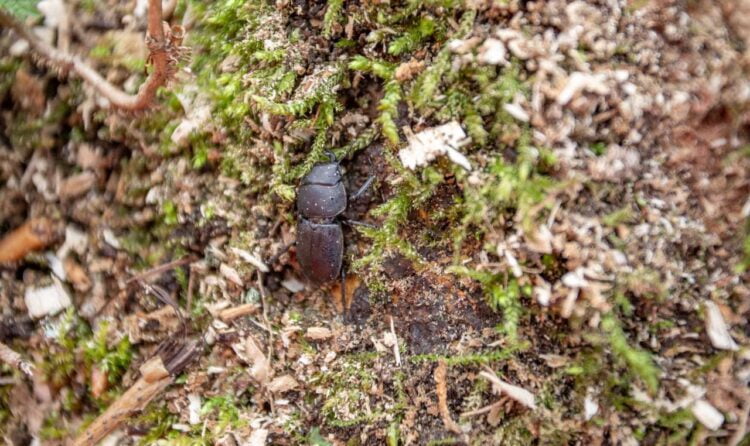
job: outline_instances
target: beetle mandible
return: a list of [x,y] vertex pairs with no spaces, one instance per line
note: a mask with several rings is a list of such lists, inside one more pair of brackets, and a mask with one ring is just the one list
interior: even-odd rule
[[371,225],[342,218],[349,201],[356,200],[370,185],[375,177],[370,177],[352,197],[348,199],[339,163],[331,152],[328,152],[330,162],[315,164],[310,172],[302,178],[297,193],[298,226],[297,231],[297,258],[306,276],[312,283],[319,285],[329,282],[341,275],[343,292],[345,273],[343,268],[344,240],[341,222],[370,226]]

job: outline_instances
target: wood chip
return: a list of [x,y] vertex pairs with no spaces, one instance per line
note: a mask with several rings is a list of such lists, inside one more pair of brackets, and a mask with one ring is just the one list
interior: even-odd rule
[[10,262],[18,261],[25,257],[28,253],[42,249],[52,243],[57,237],[58,232],[56,226],[51,220],[44,218],[35,218],[28,221],[21,226],[7,234],[0,241],[0,264]]
[[713,346],[718,349],[736,351],[740,348],[733,339],[726,324],[719,308],[713,301],[705,301],[706,316],[705,321],[707,334]]
[[228,322],[241,317],[256,313],[261,307],[257,304],[253,303],[245,304],[233,307],[222,310],[218,313],[218,317],[223,321]]
[[318,341],[322,341],[331,338],[332,334],[331,330],[327,328],[323,327],[311,327],[306,330],[305,337],[308,339]]
[[96,177],[94,173],[86,171],[67,178],[59,184],[58,194],[63,199],[69,199],[81,196],[90,190],[94,185],[96,181]]

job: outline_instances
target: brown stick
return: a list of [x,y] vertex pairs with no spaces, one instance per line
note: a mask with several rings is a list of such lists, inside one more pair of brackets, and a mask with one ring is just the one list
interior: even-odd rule
[[44,248],[54,241],[56,232],[53,224],[49,219],[43,218],[36,218],[29,220],[21,226],[12,231],[3,237],[0,241],[0,264],[18,261],[22,259],[30,252]]
[[34,367],[33,365],[23,360],[20,354],[19,354],[6,345],[0,342],[0,362],[4,362],[11,366],[16,368],[20,370],[28,376],[32,376]]
[[198,345],[193,341],[183,342],[172,339],[161,345],[157,351],[157,355],[142,365],[140,369],[141,377],[123,394],[80,435],[74,441],[73,446],[94,445],[114,430],[130,416],[135,413],[141,411],[157,396],[174,381],[175,377],[185,368],[198,352]]
[[132,414],[144,409],[150,401],[175,380],[166,369],[160,357],[156,356],[141,367],[141,377],[83,432],[74,442],[74,446],[94,445],[116,428]]
[[0,28],[10,28],[30,44],[31,48],[54,67],[64,71],[73,71],[93,87],[103,96],[109,100],[114,107],[133,111],[144,110],[152,105],[158,88],[166,84],[172,74],[172,70],[169,51],[170,43],[165,38],[164,28],[162,24],[162,0],[149,0],[147,41],[150,52],[150,58],[153,68],[149,77],[141,86],[136,95],[127,94],[106,80],[87,64],[77,56],[60,51],[38,38],[9,14],[0,7]]
[[445,427],[448,430],[457,434],[462,434],[461,428],[452,418],[447,403],[447,384],[446,380],[447,374],[447,367],[444,360],[439,361],[434,373],[434,378],[436,385],[436,391],[438,398],[438,408]]

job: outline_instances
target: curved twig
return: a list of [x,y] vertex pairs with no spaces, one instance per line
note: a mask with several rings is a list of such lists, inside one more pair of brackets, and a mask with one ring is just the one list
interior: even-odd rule
[[171,53],[175,49],[170,41],[165,38],[165,32],[162,20],[162,0],[149,0],[148,15],[148,29],[146,39],[150,53],[150,59],[153,69],[147,80],[140,87],[138,93],[134,95],[126,93],[106,80],[98,73],[79,57],[59,50],[36,37],[26,26],[16,20],[7,12],[0,8],[0,25],[11,29],[20,37],[28,42],[33,50],[42,58],[52,66],[63,71],[71,71],[75,73],[92,86],[115,107],[132,111],[143,110],[151,106],[156,95],[158,88],[166,84],[174,72],[173,66],[176,60]]

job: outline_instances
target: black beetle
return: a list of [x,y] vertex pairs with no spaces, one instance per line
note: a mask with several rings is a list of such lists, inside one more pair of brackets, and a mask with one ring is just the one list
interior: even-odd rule
[[343,285],[345,272],[343,268],[344,239],[341,223],[358,224],[368,226],[367,224],[346,219],[342,215],[346,210],[348,201],[357,199],[370,185],[375,177],[370,177],[365,184],[348,200],[339,163],[332,154],[328,152],[331,162],[316,164],[309,173],[302,178],[297,193],[298,226],[297,231],[297,258],[307,278],[318,286],[341,276]]

